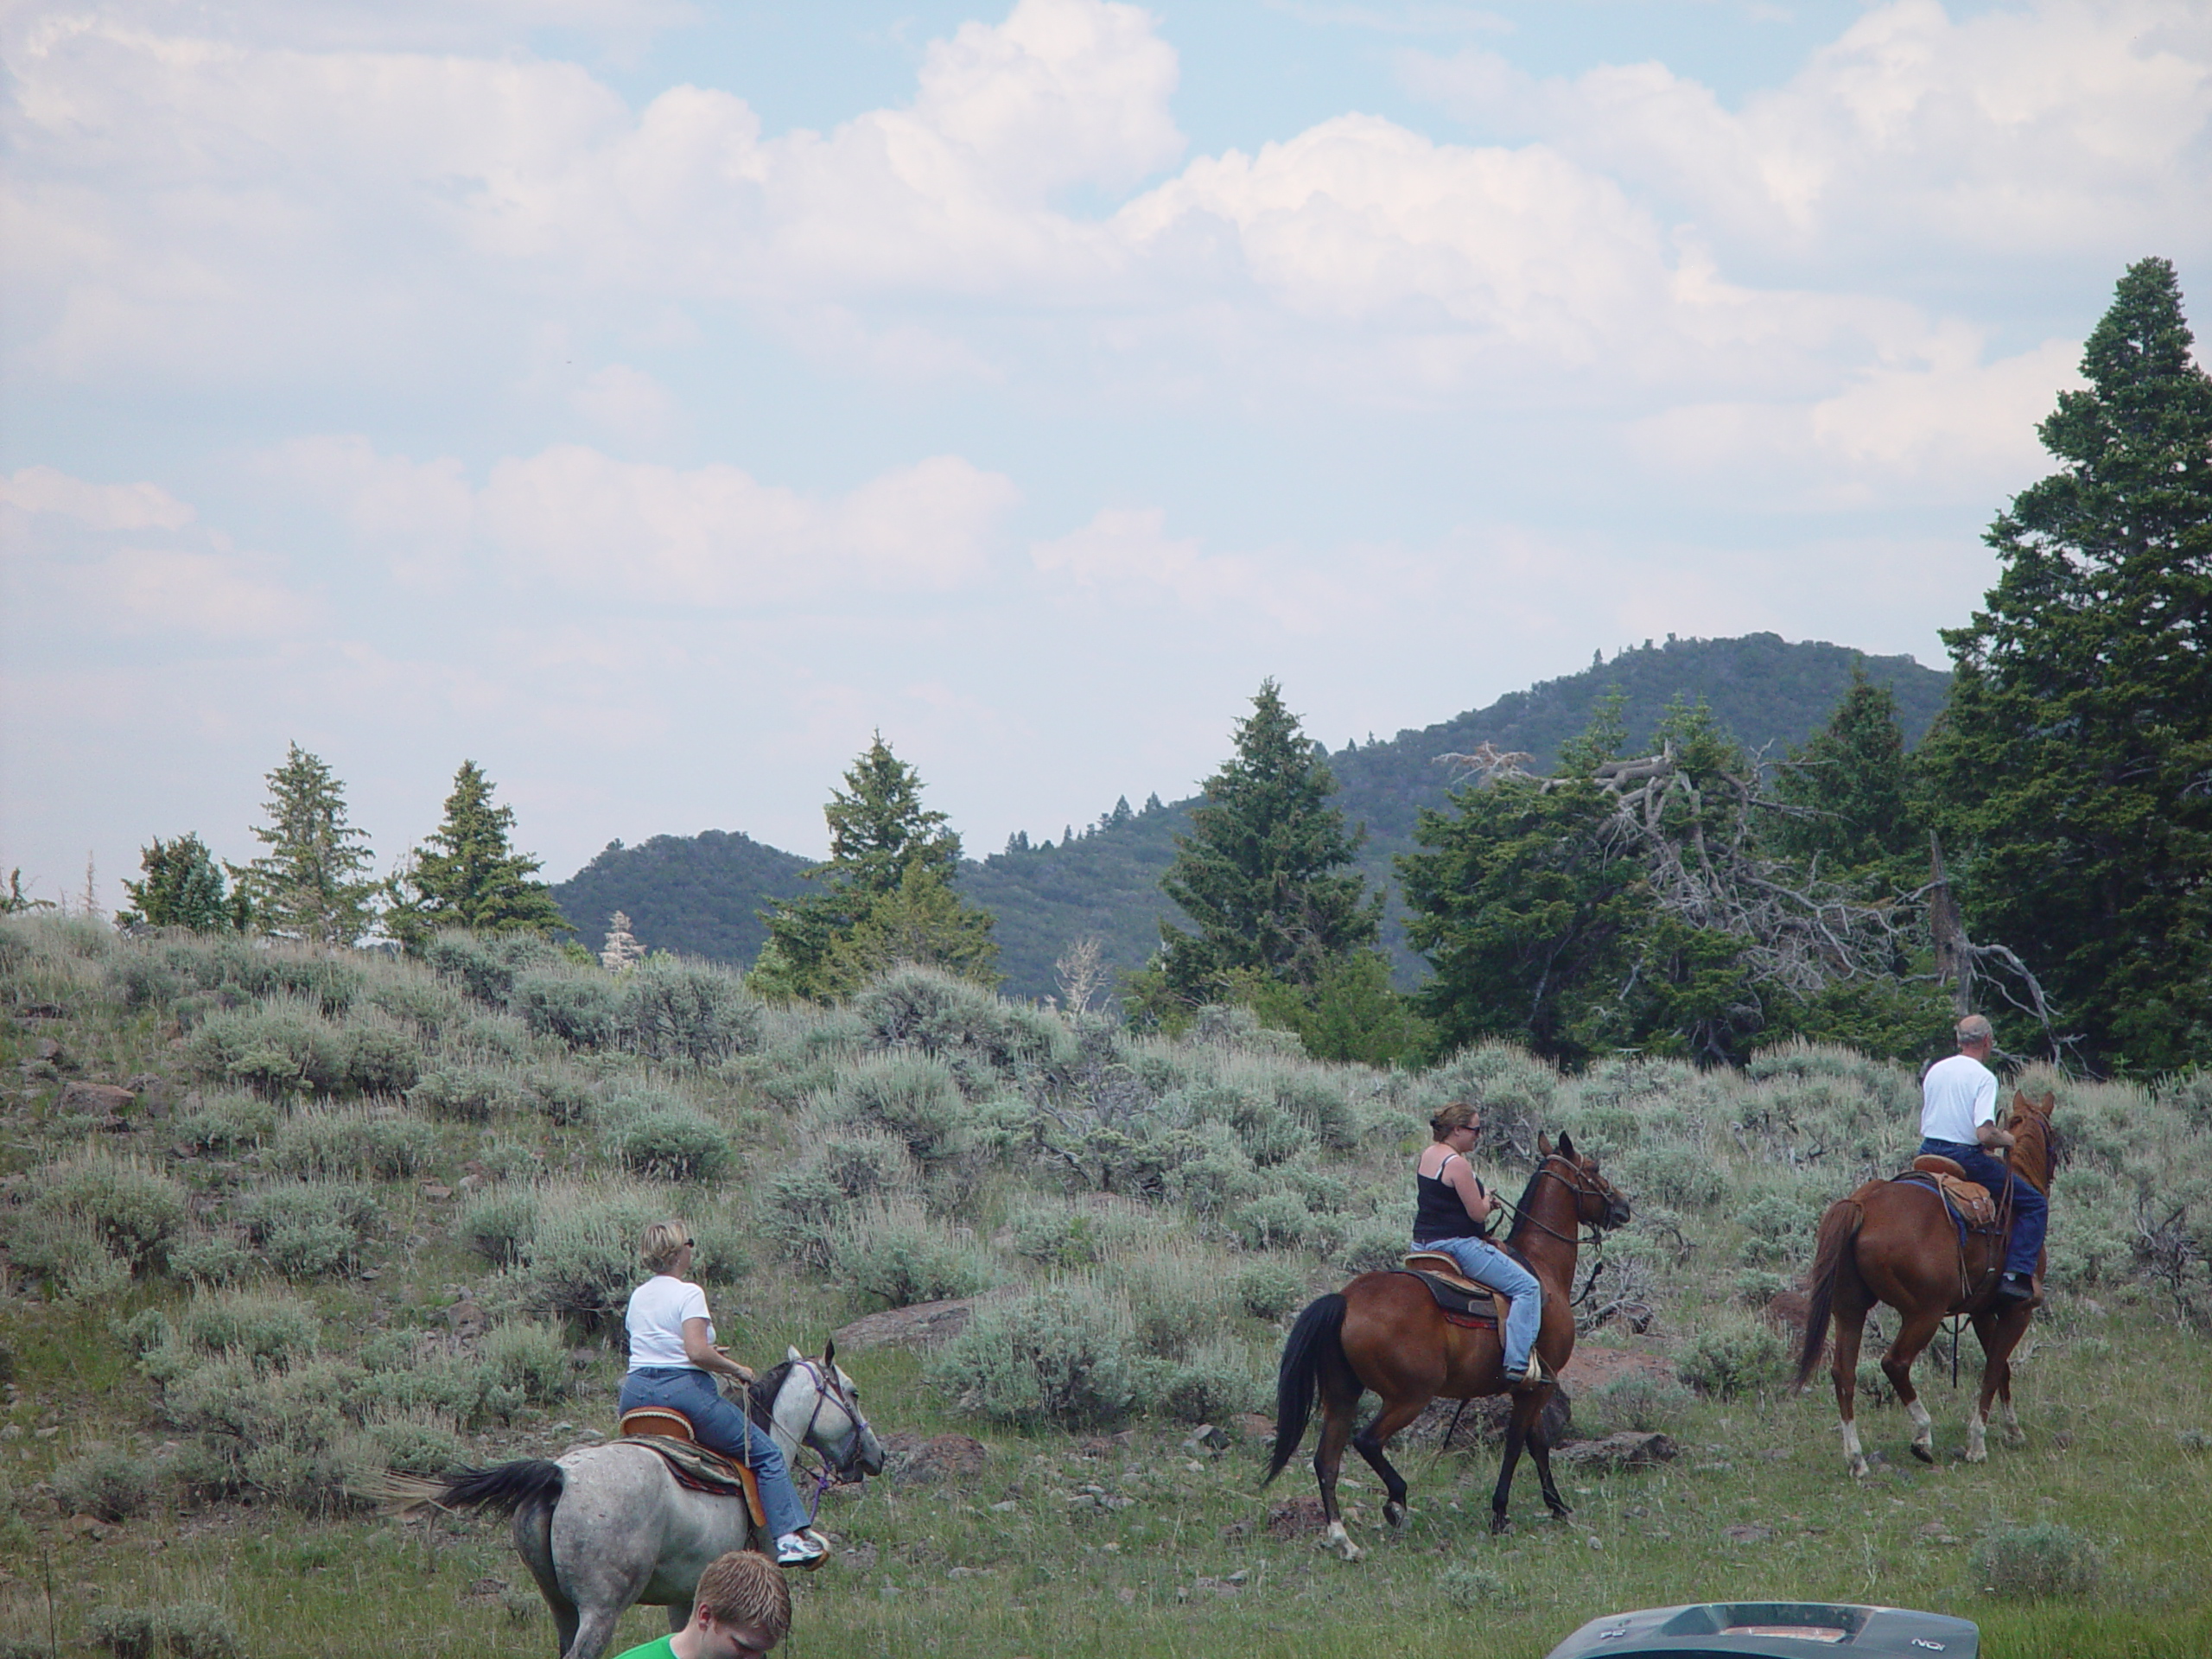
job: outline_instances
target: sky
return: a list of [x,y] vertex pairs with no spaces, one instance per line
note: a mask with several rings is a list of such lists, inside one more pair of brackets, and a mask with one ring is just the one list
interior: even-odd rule
[[1980,535],[2012,494],[2049,469],[2035,435],[2127,264],[2169,257],[2201,327],[2212,321],[2212,6],[2190,3],[1747,3],[1715,0],[902,3],[617,0],[4,0],[0,4],[0,862],[35,893],[116,905],[147,841],[194,831],[227,859],[250,857],[270,772],[295,741],[333,766],[385,869],[429,833],[464,759],[486,769],[550,877],[565,877],[609,842],[722,828],[819,855],[828,792],[879,729],[977,855],[1204,779],[1264,677],[1331,747],[1430,723],[1649,639],[1772,631],[1936,664],[1997,573]]

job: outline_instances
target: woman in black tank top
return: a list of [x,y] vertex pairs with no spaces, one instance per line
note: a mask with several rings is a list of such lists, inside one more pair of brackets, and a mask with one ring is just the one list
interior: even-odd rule
[[1457,1101],[1440,1109],[1431,1120],[1433,1142],[1421,1153],[1416,1166],[1416,1206],[1413,1234],[1415,1247],[1441,1251],[1458,1262],[1465,1275],[1510,1299],[1503,1333],[1504,1370],[1510,1386],[1529,1388],[1542,1379],[1532,1353],[1541,1319],[1541,1287],[1527,1268],[1484,1237],[1494,1205],[1491,1198],[1466,1160],[1481,1129],[1479,1115],[1471,1103]]

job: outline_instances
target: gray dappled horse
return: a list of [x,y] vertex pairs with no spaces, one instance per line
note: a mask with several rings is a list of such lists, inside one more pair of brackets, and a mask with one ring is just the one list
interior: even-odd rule
[[[621,1613],[635,1603],[666,1605],[671,1631],[687,1624],[697,1581],[708,1563],[733,1548],[769,1549],[770,1541],[757,1537],[744,1500],[702,1493],[679,1484],[659,1454],[646,1446],[615,1442],[572,1450],[557,1459],[523,1459],[440,1482],[392,1480],[409,1515],[437,1509],[488,1509],[512,1514],[514,1544],[553,1613],[563,1659],[602,1659]],[[797,1476],[800,1445],[812,1447],[836,1475],[848,1481],[882,1471],[884,1451],[859,1408],[857,1389],[835,1361],[833,1343],[817,1362],[790,1350],[786,1361],[760,1376],[750,1389],[753,1420],[768,1428]]]

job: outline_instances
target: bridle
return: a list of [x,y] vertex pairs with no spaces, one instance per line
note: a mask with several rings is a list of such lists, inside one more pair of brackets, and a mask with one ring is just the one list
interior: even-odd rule
[[[1597,1186],[1583,1184],[1581,1168],[1555,1151],[1540,1163],[1532,1180],[1552,1179],[1564,1185],[1575,1198],[1595,1198],[1604,1204],[1610,1213],[1612,1199]],[[1531,1212],[1523,1211],[1516,1204],[1500,1198],[1501,1205],[1512,1212],[1515,1224],[1523,1222],[1555,1239],[1579,1248],[1586,1244],[1602,1249],[1603,1233],[1598,1224],[1580,1224],[1577,1206],[1578,1230],[1586,1225],[1589,1236],[1563,1234]],[[1556,1161],[1567,1163],[1578,1179],[1571,1179],[1553,1166]]]
[[[823,1495],[832,1484],[849,1484],[861,1478],[857,1471],[862,1450],[862,1417],[836,1367],[826,1367],[811,1359],[803,1358],[792,1363],[783,1384],[787,1388],[791,1373],[804,1372],[814,1386],[814,1402],[804,1427],[795,1438],[798,1447],[811,1446],[820,1462],[807,1506],[809,1525],[814,1522]],[[849,1432],[846,1452],[834,1463],[813,1438],[825,1402],[833,1402],[848,1420]],[[773,1422],[774,1414],[772,1401],[769,1413]]]

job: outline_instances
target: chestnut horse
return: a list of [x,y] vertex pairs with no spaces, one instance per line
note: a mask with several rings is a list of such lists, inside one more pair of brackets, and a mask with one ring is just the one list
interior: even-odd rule
[[[1424,1283],[1402,1271],[1363,1273],[1339,1292],[1319,1297],[1301,1313],[1287,1339],[1279,1370],[1276,1438],[1267,1481],[1272,1481],[1297,1452],[1318,1390],[1323,1421],[1313,1460],[1328,1531],[1324,1542],[1339,1548],[1348,1562],[1361,1559],[1339,1516],[1335,1488],[1348,1440],[1382,1479],[1388,1493],[1383,1518],[1395,1529],[1405,1524],[1408,1485],[1384,1454],[1385,1445],[1439,1395],[1462,1400],[1505,1392],[1501,1335],[1494,1327],[1471,1328],[1448,1323]],[[1554,1484],[1541,1414],[1573,1351],[1577,1332],[1569,1301],[1582,1227],[1614,1228],[1630,1220],[1630,1205],[1563,1133],[1556,1148],[1540,1135],[1537,1166],[1519,1201],[1506,1245],[1535,1274],[1543,1288],[1543,1306],[1536,1350],[1548,1380],[1515,1396],[1492,1505],[1492,1531],[1504,1531],[1513,1472],[1525,1445],[1535,1463],[1546,1503],[1557,1516],[1569,1512]],[[1351,1432],[1363,1389],[1381,1395],[1381,1408],[1356,1437]]]
[[[1878,1300],[1898,1310],[1902,1323],[1880,1365],[1916,1427],[1910,1451],[1923,1462],[1933,1462],[1931,1419],[1912,1385],[1910,1370],[1948,1315],[1967,1314],[1986,1356],[1979,1398],[1967,1427],[1967,1462],[1986,1459],[1986,1427],[1993,1399],[2002,1400],[2007,1444],[2024,1440],[2012,1403],[2010,1357],[2027,1328],[2038,1300],[2000,1304],[1995,1295],[2005,1245],[1999,1236],[1969,1233],[1962,1250],[1956,1224],[1940,1195],[1922,1184],[1876,1179],[1829,1206],[1818,1227],[1805,1333],[1793,1387],[1802,1390],[1819,1360],[1832,1317],[1835,1332],[1831,1368],[1848,1470],[1857,1478],[1868,1472],[1853,1417],[1857,1370],[1866,1319]],[[2034,1103],[2016,1090],[2011,1114],[2009,1167],[2046,1195],[2063,1147],[2051,1122],[2055,1095]]]

